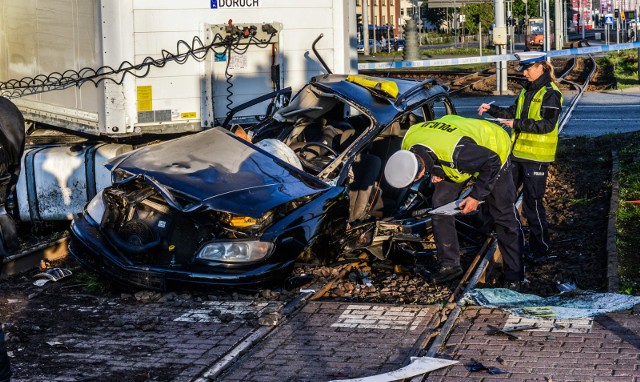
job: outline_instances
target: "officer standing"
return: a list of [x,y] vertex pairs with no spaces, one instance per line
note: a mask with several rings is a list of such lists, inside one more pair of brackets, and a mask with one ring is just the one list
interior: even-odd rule
[[[7,212],[5,207],[6,199],[13,191],[17,182],[20,171],[20,165],[25,143],[25,132],[23,116],[16,106],[4,97],[0,97],[0,270],[3,263],[4,257],[12,255],[18,247],[18,239],[16,227],[14,220]],[[12,374],[3,333],[0,329],[0,382],[9,381]]]
[[[522,234],[515,207],[516,191],[510,171],[509,156],[511,142],[508,133],[499,126],[487,121],[451,115],[447,115],[439,119],[411,126],[403,140],[402,149],[390,157],[385,168],[385,177],[390,185],[397,188],[405,188],[428,173],[434,186],[432,205],[436,208],[456,200],[467,180],[475,177],[475,182],[469,194],[458,205],[463,215],[475,211],[481,202],[485,201],[496,226],[499,247],[504,261],[504,287],[517,290],[524,279],[524,268],[522,260]],[[460,252],[454,216],[446,215],[433,215],[432,222],[437,251],[439,269],[430,277],[433,283],[438,284],[451,280],[461,275]]]
[[550,243],[546,211],[543,201],[546,188],[549,166],[554,161],[558,139],[558,126],[563,100],[563,96],[557,85],[553,68],[546,60],[546,54],[526,52],[514,54],[520,60],[518,70],[523,72],[528,81],[513,105],[507,108],[500,107],[483,103],[478,110],[479,116],[486,112],[495,117],[507,119],[501,123],[512,129],[513,150],[512,148],[513,175],[516,188],[523,186],[523,213],[529,224],[529,247],[526,256],[536,262],[543,261],[548,258]]

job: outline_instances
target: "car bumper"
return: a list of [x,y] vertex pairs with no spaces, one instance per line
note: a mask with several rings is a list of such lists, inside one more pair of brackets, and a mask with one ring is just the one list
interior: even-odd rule
[[211,272],[200,271],[196,272],[166,267],[153,267],[135,264],[115,252],[102,236],[100,232],[81,215],[77,215],[71,225],[71,238],[68,251],[85,267],[97,273],[104,275],[120,284],[162,291],[175,287],[191,285],[230,287],[245,289],[252,289],[269,284],[282,282],[292,271],[295,260],[281,262],[269,264],[260,264],[248,269],[241,270],[211,267]]

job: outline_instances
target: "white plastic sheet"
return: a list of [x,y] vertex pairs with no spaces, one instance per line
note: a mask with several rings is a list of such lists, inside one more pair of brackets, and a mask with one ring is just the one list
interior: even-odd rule
[[565,294],[544,298],[536,295],[519,293],[508,289],[498,288],[489,288],[485,289],[474,289],[465,296],[468,302],[482,306],[502,309],[523,317],[558,319],[568,319],[592,317],[610,312],[630,309],[635,305],[640,303],[640,296],[634,296],[612,293],[605,293],[583,292],[576,294]]

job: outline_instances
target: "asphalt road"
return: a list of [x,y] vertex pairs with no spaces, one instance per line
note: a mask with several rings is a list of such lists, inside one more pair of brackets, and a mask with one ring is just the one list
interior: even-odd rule
[[[607,134],[640,131],[640,87],[630,89],[624,90],[613,90],[602,92],[591,92],[585,93],[574,109],[569,120],[562,131],[561,136],[597,136]],[[477,115],[477,108],[481,103],[495,100],[495,104],[501,106],[510,106],[515,100],[515,95],[508,96],[476,97],[455,98],[454,103],[458,114],[468,117],[482,118]],[[575,94],[565,94],[564,107],[566,111]]]

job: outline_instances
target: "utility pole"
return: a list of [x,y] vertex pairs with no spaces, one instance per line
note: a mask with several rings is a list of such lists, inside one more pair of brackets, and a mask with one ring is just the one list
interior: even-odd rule
[[580,16],[581,30],[582,38],[584,41],[585,37],[585,28],[584,5],[584,0],[580,0]]
[[369,45],[369,17],[368,4],[368,0],[363,0],[362,4],[363,14],[363,37],[364,55],[368,55],[370,54]]
[[[481,57],[482,55],[482,44],[483,46],[482,39],[482,25],[480,21],[478,24],[478,33],[479,49],[479,53]],[[640,53],[640,48],[639,51]]]
[[544,37],[543,48],[546,52],[550,51],[551,45],[550,34],[550,30],[549,7],[549,0],[544,0],[543,5],[544,28]]
[[[507,36],[507,32],[505,24],[505,13],[504,0],[495,0],[494,13],[495,25],[493,33],[493,41],[497,55],[502,55],[506,54]],[[507,92],[507,61],[498,61],[496,64],[496,78],[497,92],[501,95]]]
[[554,5],[555,13],[555,42],[556,50],[561,50],[563,47],[564,37],[563,20],[565,19],[561,0],[556,0]]

